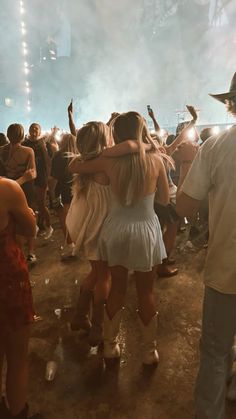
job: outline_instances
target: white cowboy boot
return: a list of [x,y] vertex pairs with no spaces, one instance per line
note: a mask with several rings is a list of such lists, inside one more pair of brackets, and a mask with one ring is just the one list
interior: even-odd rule
[[118,337],[120,328],[120,324],[124,308],[121,308],[114,316],[111,320],[107,314],[106,309],[104,311],[104,358],[107,359],[111,359],[120,358],[120,347],[118,343]]
[[143,364],[146,365],[151,365],[158,364],[159,360],[159,356],[157,350],[156,334],[157,328],[157,319],[158,313],[155,313],[155,314],[147,325],[144,325],[139,315],[139,321],[142,334],[143,338],[142,344],[143,350]]

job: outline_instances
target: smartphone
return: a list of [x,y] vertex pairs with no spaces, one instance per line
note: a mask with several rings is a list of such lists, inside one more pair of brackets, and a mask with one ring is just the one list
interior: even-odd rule
[[150,111],[151,110],[151,106],[149,105],[147,105],[147,110]]

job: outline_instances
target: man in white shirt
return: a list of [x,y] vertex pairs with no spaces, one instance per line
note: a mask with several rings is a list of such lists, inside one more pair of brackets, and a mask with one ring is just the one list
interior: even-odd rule
[[[180,182],[182,183],[177,198],[177,204],[176,209],[180,216],[191,216],[197,211],[200,203],[204,198],[209,197],[209,241],[204,274],[205,292],[203,306],[200,367],[196,384],[196,419],[223,419],[225,412],[225,401],[227,380],[230,364],[230,352],[236,333],[236,188],[236,125],[218,135],[210,138],[199,148],[195,159],[196,147],[189,143],[181,146],[182,160]],[[225,104],[229,112],[236,117],[236,72],[230,85],[230,91],[226,93],[212,96]]]

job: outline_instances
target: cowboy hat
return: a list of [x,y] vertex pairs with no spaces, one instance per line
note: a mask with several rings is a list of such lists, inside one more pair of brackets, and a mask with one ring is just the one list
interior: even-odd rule
[[236,96],[236,73],[235,73],[232,79],[230,86],[229,92],[220,94],[209,94],[209,95],[218,100],[222,102],[224,104],[226,99],[230,99],[235,96]]

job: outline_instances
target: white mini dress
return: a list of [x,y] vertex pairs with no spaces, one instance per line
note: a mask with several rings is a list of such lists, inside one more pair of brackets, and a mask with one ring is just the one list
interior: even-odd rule
[[133,206],[121,206],[113,196],[113,202],[111,210],[104,222],[99,237],[99,250],[101,260],[107,261],[110,267],[119,265],[131,270],[146,272],[151,271],[153,267],[161,263],[163,259],[167,257],[165,247],[163,242],[162,233],[159,221],[154,209],[154,193],[146,196]]

